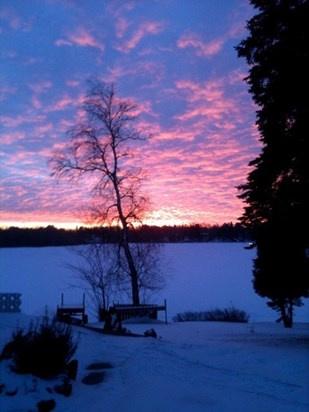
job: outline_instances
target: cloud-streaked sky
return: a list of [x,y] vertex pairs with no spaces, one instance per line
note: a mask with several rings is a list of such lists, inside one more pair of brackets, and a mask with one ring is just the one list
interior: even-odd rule
[[236,222],[242,211],[243,204],[237,197],[237,185],[244,183],[249,170],[247,164],[260,152],[255,124],[255,109],[244,81],[248,68],[244,60],[237,57],[235,47],[246,35],[246,22],[254,13],[247,0],[0,0],[1,69],[0,74],[0,175],[0,225],[82,224],[90,189],[82,181],[77,186],[51,178],[47,162],[53,151],[65,142],[65,132],[78,118],[88,79],[95,76],[106,82],[115,82],[119,97],[132,99],[139,106],[138,128],[152,134],[153,138],[141,147],[136,159],[148,174],[145,189],[152,202],[147,222],[152,224],[209,223]]

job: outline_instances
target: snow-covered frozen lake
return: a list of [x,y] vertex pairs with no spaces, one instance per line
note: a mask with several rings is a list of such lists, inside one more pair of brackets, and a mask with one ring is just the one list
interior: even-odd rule
[[[285,329],[282,324],[273,323],[278,315],[267,307],[265,301],[256,295],[252,288],[251,262],[254,255],[254,250],[246,251],[242,243],[217,243],[185,244],[167,244],[164,252],[169,263],[170,278],[168,284],[156,299],[158,303],[167,298],[169,318],[185,310],[200,310],[233,305],[248,312],[251,316],[250,324],[215,322],[199,322],[136,324],[126,324],[133,333],[142,333],[150,327],[155,328],[159,339],[111,336],[74,326],[73,331],[81,340],[75,356],[79,363],[77,378],[73,383],[72,396],[68,397],[55,393],[53,389],[61,380],[46,381],[39,379],[34,380],[32,375],[17,375],[10,370],[10,361],[0,362],[1,385],[5,388],[0,396],[1,410],[6,412],[35,410],[38,401],[54,399],[56,403],[55,411],[68,412],[78,411],[83,412],[204,412],[259,412],[263,411],[282,412],[307,412],[309,404],[308,389],[308,348],[309,336],[308,321],[308,304],[297,310],[293,329]],[[80,300],[83,292],[70,286],[73,280],[72,273],[64,266],[75,258],[68,248],[61,247],[47,248],[30,248],[0,249],[1,291],[22,293],[22,313],[0,314],[0,350],[9,339],[16,326],[27,327],[31,319],[30,315],[43,315],[45,305],[55,310],[62,292],[71,302]],[[89,374],[88,365],[107,361],[113,367],[104,371],[104,382],[91,386],[83,384],[83,378]]]
[[[222,309],[232,305],[249,313],[251,321],[273,321],[278,317],[277,313],[267,307],[266,300],[255,294],[252,285],[252,260],[255,256],[255,250],[244,250],[245,243],[180,243],[176,244],[166,244],[163,252],[168,263],[169,276],[167,285],[157,296],[153,297],[153,302],[162,303],[166,298],[168,309],[168,318],[171,319],[176,313],[188,310],[205,310],[217,308]],[[65,265],[73,262],[76,257],[67,247],[47,247],[45,248],[0,248],[1,292],[22,292],[22,311],[27,314],[34,315],[41,315],[46,307],[51,310],[55,310],[60,301],[63,292],[65,299],[70,302],[81,302],[83,291],[71,286],[76,282],[71,271]],[[305,299],[305,306],[295,309],[295,321],[302,322],[309,322],[309,304]],[[87,296],[86,302],[87,312],[91,304],[90,300]]]

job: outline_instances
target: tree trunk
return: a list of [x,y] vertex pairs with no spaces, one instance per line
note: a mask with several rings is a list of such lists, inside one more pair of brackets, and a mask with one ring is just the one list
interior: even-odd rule
[[292,328],[293,324],[293,304],[290,300],[287,304],[283,304],[281,307],[280,305],[281,317],[285,328]]
[[[128,239],[128,229],[125,221],[123,218],[122,222],[123,244],[122,244],[126,258],[130,274],[131,281],[132,297],[132,301],[133,305],[138,306],[140,303],[139,296],[138,279],[138,275],[134,261],[131,251]],[[121,212],[121,217],[122,215],[122,210]]]
[[138,279],[138,275],[132,254],[130,248],[128,238],[128,228],[126,219],[123,214],[121,198],[119,190],[119,186],[118,179],[116,174],[117,168],[117,158],[115,148],[113,148],[114,156],[115,159],[114,172],[112,175],[112,179],[117,200],[117,208],[120,220],[122,227],[122,233],[123,237],[122,242],[130,274],[131,281],[132,295],[132,300],[133,305],[138,306],[140,303],[139,296]]
[[135,266],[134,262],[129,245],[127,239],[123,242],[123,246],[130,273],[131,280],[132,296],[132,301],[133,305],[138,306],[140,303],[139,296],[138,279],[138,275]]

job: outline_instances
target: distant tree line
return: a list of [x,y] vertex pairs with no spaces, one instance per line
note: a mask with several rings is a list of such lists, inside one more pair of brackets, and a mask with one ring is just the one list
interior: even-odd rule
[[[97,243],[116,243],[121,235],[119,227],[82,227],[75,229],[59,229],[51,225],[46,227],[32,228],[26,228],[12,227],[4,229],[0,229],[0,247],[31,247],[54,246],[64,246]],[[238,223],[226,223],[222,225],[201,225],[197,224],[193,225],[169,226],[152,226],[144,225],[136,229],[129,229],[128,235],[130,242],[141,243],[153,242],[158,243],[196,242],[212,242],[216,241],[227,242],[245,242],[251,240],[250,230],[246,227]]]

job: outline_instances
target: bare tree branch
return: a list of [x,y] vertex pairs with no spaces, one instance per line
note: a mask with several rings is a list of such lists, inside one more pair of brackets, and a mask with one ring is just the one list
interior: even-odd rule
[[[92,221],[104,224],[117,224],[121,229],[122,236],[119,241],[126,266],[126,271],[131,283],[133,304],[138,305],[140,301],[139,295],[140,287],[139,283],[140,275],[138,271],[143,269],[137,266],[141,263],[136,261],[142,255],[133,253],[128,237],[128,228],[142,222],[144,214],[147,209],[148,198],[140,192],[144,178],[141,168],[132,165],[133,155],[133,146],[136,142],[148,139],[151,136],[144,136],[135,128],[137,106],[131,101],[117,98],[114,84],[106,84],[97,80],[89,81],[89,91],[83,104],[85,116],[83,120],[67,131],[68,142],[63,151],[56,153],[50,162],[53,176],[57,178],[67,178],[71,180],[86,178],[90,175],[94,180],[92,189],[93,197],[91,211]],[[151,282],[143,282],[144,287],[150,288]]]

